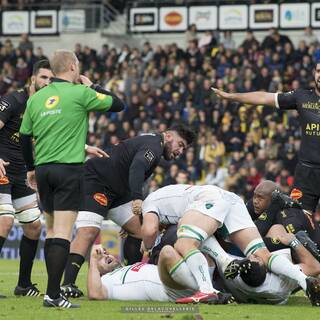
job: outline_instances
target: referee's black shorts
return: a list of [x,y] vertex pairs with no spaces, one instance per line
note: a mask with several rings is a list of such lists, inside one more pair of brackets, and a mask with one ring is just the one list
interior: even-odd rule
[[83,164],[59,164],[51,163],[37,166],[35,170],[37,186],[41,204],[44,211],[48,213],[52,213],[57,210],[62,211],[78,211],[80,206],[82,195]]
[[303,196],[298,200],[302,202],[303,209],[315,212],[320,198],[320,168],[310,167],[301,163],[298,163],[295,170],[294,181],[294,188],[300,190]]

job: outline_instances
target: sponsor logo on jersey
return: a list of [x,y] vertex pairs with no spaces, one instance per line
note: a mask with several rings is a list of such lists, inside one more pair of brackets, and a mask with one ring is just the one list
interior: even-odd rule
[[299,200],[301,197],[302,199],[303,194],[302,191],[296,188],[294,188],[291,192],[290,196],[292,199]]
[[2,185],[9,184],[9,180],[8,177],[4,176],[1,178],[0,179],[0,185]]
[[60,99],[59,98],[58,96],[52,96],[50,97],[49,97],[45,103],[45,107],[48,109],[52,109],[53,108],[58,104]]
[[144,155],[144,156],[149,163],[150,163],[154,160],[155,156],[153,152],[152,151],[148,149]]
[[108,97],[106,95],[98,92],[96,92],[96,98],[99,100],[104,100]]
[[280,244],[280,240],[277,238],[271,238],[271,242],[274,244]]
[[99,203],[99,204],[103,206],[107,206],[108,202],[108,200],[105,194],[101,193],[95,193],[93,197],[95,201]]
[[6,110],[9,106],[9,103],[6,101],[2,99],[0,102],[0,111],[2,112]]
[[265,212],[261,214],[260,215],[258,218],[260,220],[265,221],[267,218],[267,213]]
[[144,263],[138,263],[134,265],[133,265],[131,269],[131,271],[135,272],[139,272],[140,269],[145,265],[147,264]]
[[206,203],[205,206],[207,210],[211,209],[213,207],[213,203]]

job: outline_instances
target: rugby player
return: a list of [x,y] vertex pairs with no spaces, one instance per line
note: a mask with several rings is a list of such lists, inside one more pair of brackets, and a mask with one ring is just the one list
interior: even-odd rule
[[320,198],[320,191],[319,187],[320,181],[320,155],[319,151],[320,139],[320,113],[319,115],[320,104],[319,100],[320,96],[320,63],[315,63],[314,72],[315,89],[299,89],[284,93],[253,92],[243,93],[227,93],[216,88],[212,88],[216,95],[221,98],[246,104],[259,105],[268,105],[283,110],[295,109],[299,114],[299,118],[302,135],[299,157],[299,161],[296,167],[294,178],[294,186],[297,190],[297,192],[302,203],[303,209],[307,210],[314,214]]
[[[179,157],[194,140],[195,134],[186,126],[178,124],[159,134],[149,134],[128,139],[108,149],[109,158],[91,159],[85,163],[85,169],[83,186],[84,192],[84,200],[76,222],[77,231],[76,236],[71,245],[70,253],[65,273],[65,277],[62,289],[67,296],[79,297],[83,294],[75,284],[78,273],[89,249],[94,242],[99,232],[104,218],[110,219],[120,226],[129,233],[124,246],[124,255],[130,265],[142,259],[140,251],[141,241],[141,225],[139,220],[143,196],[142,192],[144,181],[152,174],[162,157],[168,161]],[[124,210],[118,206],[125,205]]]
[[[192,294],[198,289],[197,284],[182,258],[173,247],[168,245],[161,249],[158,266],[144,263],[137,263],[133,265],[124,266],[114,257],[106,253],[106,251],[99,246],[94,246],[91,254],[87,282],[88,298],[98,300],[125,300],[158,301],[175,301],[181,297],[186,297]],[[223,294],[224,298],[207,300],[208,303],[217,304],[226,304],[233,301],[230,294]],[[207,257],[213,273],[214,265],[211,259]]]
[[45,60],[40,60],[34,64],[33,69],[30,86],[12,92],[2,97],[0,101],[0,251],[13,225],[15,218],[22,224],[23,234],[19,248],[20,260],[18,284],[14,290],[15,296],[38,296],[40,293],[37,287],[31,281],[31,272],[41,230],[40,216],[40,212],[38,207],[36,193],[26,184],[27,172],[20,145],[19,129],[22,121],[22,117],[25,110],[28,98],[43,87],[48,85],[53,75],[50,69],[49,61]]
[[[223,225],[231,241],[247,256],[254,254],[260,257],[267,268],[273,273],[284,276],[297,281],[304,291],[309,293],[310,301],[320,301],[320,280],[312,277],[308,277],[285,258],[280,255],[272,254],[268,251],[241,198],[233,193],[225,191],[215,186],[170,185],[159,189],[148,196],[143,203],[143,224],[142,229],[143,243],[146,250],[152,249],[159,229],[159,224],[178,224],[177,241],[174,246],[177,251],[184,259],[199,287],[199,291],[189,298],[178,299],[176,303],[189,303],[194,301],[205,302],[213,297],[217,297],[219,291],[213,288],[208,270],[208,264],[199,250],[200,245],[206,240],[216,241],[211,236]],[[238,264],[225,260],[227,273],[232,273],[237,268]]]

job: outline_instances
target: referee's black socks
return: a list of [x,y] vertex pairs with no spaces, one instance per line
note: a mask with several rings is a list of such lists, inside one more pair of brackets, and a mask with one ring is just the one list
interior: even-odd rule
[[69,253],[70,247],[70,241],[65,239],[59,238],[53,238],[48,250],[46,258],[46,265],[48,276],[47,292],[46,293],[51,299],[55,299],[59,297],[60,293],[60,284],[61,280],[67,261]]
[[24,235],[23,236],[21,240],[19,249],[20,255],[20,263],[19,274],[18,285],[24,288],[28,288],[27,287],[32,285],[31,280],[31,274],[33,263],[36,253],[38,244],[38,240],[34,240],[30,239]]
[[128,235],[124,242],[123,251],[124,249],[124,258],[127,260],[127,264],[130,265],[141,261],[143,256],[140,251],[141,245],[141,241],[143,240],[135,238],[129,235]]
[[70,253],[68,259],[67,264],[65,269],[64,280],[63,285],[75,284],[77,277],[83,263],[84,263],[85,259],[82,255],[75,253]]

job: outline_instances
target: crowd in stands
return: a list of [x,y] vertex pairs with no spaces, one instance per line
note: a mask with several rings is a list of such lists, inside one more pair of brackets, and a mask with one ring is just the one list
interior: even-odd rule
[[[125,112],[110,114],[91,113],[89,120],[88,144],[105,148],[131,137],[164,130],[177,122],[184,122],[198,133],[197,143],[189,148],[184,157],[168,165],[164,163],[158,167],[147,188],[149,192],[165,185],[175,183],[213,184],[235,192],[246,199],[250,197],[258,183],[264,178],[276,181],[285,192],[290,192],[300,143],[300,132],[298,119],[296,111],[281,112],[266,106],[255,107],[226,101],[218,99],[210,89],[212,85],[229,92],[243,92],[257,90],[263,90],[272,92],[293,90],[313,86],[312,64],[320,58],[320,48],[317,37],[307,28],[296,48],[287,36],[272,29],[262,42],[257,41],[253,33],[249,31],[243,43],[237,48],[230,32],[226,32],[219,40],[212,32],[198,33],[193,25],[186,34],[187,47],[184,51],[174,43],[154,46],[147,41],[141,50],[124,45],[119,51],[105,43],[99,52],[82,44],[75,44],[75,52],[80,62],[82,73],[93,81],[114,92],[127,103]],[[9,38],[3,42],[0,49],[0,95],[25,85],[34,62],[45,57],[41,47],[34,48],[27,36],[24,34],[20,43],[15,49]]]

